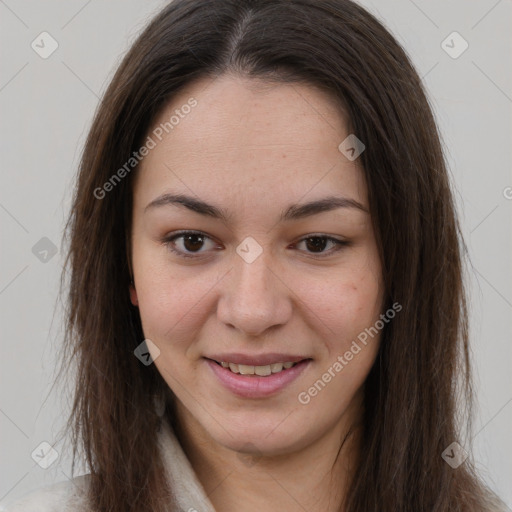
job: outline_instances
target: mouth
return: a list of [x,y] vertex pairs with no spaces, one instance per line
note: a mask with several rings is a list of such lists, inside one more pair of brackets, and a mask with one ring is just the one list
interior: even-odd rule
[[296,366],[299,362],[286,361],[284,362],[278,362],[266,365],[250,365],[240,364],[224,361],[217,361],[212,359],[210,360],[235,374],[265,377],[285,371]]
[[[286,388],[302,374],[310,365],[314,361],[310,358],[294,357],[293,356],[277,357],[270,355],[258,358],[259,365],[243,364],[240,359],[245,363],[251,362],[248,357],[242,358],[230,354],[230,357],[204,358],[216,381],[225,389],[241,398],[258,399],[266,398],[275,395]],[[269,364],[260,364],[265,362]]]

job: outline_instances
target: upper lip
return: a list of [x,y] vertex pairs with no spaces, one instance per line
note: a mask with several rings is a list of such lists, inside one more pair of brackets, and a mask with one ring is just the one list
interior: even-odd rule
[[239,353],[224,353],[220,354],[214,354],[206,357],[218,362],[227,362],[235,364],[239,364],[253,366],[263,366],[276,363],[293,362],[298,362],[308,358],[309,357],[280,353],[271,353],[256,355],[251,355]]

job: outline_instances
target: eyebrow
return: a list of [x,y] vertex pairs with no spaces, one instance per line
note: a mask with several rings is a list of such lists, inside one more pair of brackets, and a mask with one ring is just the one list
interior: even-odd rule
[[[301,204],[293,204],[288,206],[282,213],[280,217],[280,221],[287,221],[296,220],[340,208],[354,208],[369,214],[368,209],[354,199],[336,196],[329,196],[324,198]],[[213,205],[194,197],[182,194],[171,194],[167,193],[160,196],[149,203],[144,210],[144,214],[149,209],[165,206],[173,206],[184,207],[196,213],[213,218],[221,220],[227,224],[232,216],[228,211]]]

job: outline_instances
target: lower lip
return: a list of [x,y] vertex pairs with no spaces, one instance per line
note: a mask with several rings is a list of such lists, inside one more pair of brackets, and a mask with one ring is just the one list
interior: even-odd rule
[[283,389],[298,377],[309,365],[311,361],[310,359],[301,361],[289,369],[285,369],[280,372],[265,377],[254,375],[243,375],[234,373],[215,362],[209,359],[205,359],[208,365],[216,376],[225,387],[235,395],[245,398],[262,398],[270,396],[277,393]]

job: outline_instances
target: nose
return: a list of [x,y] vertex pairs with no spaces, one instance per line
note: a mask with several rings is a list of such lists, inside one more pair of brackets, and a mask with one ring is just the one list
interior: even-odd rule
[[287,323],[292,315],[292,292],[286,284],[284,277],[277,268],[265,256],[265,250],[254,262],[248,263],[238,256],[235,260],[234,266],[224,280],[224,287],[218,304],[217,313],[218,319],[228,326],[236,329],[248,336],[261,336],[269,331]]

